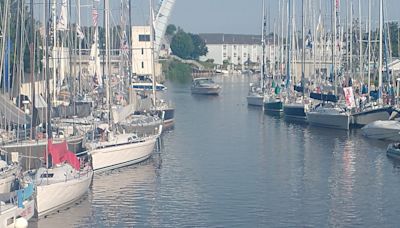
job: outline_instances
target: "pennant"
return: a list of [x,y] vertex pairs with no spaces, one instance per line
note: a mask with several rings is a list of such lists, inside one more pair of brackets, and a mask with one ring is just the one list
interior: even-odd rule
[[64,31],[68,29],[68,20],[67,13],[68,15],[67,6],[67,0],[62,0],[61,7],[61,11],[59,19],[57,25],[57,30]]
[[93,8],[92,11],[92,16],[93,26],[96,27],[97,27],[98,23],[98,13],[96,8]]
[[76,30],[78,38],[81,40],[83,40],[85,37],[83,33],[79,24],[77,24]]

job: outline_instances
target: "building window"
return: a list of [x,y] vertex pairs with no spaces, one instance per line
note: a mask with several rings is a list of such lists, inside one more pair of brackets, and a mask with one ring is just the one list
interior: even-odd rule
[[223,49],[226,50],[226,45],[223,45]]
[[237,46],[236,45],[233,46],[234,48],[235,51],[237,48]]
[[237,57],[237,53],[234,53],[234,57]]
[[139,36],[139,41],[141,42],[150,41],[150,35],[146,35],[142,34],[140,35]]
[[225,59],[227,55],[224,51],[223,56]]
[[141,48],[141,54],[144,55],[144,48]]
[[144,68],[144,62],[141,62],[141,66],[143,70]]
[[246,57],[248,55],[245,53],[243,53],[243,57]]

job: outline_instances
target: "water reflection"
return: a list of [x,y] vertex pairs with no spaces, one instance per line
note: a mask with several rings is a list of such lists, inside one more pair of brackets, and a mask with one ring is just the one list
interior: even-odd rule
[[63,212],[38,221],[38,227],[128,227],[138,223],[143,225],[145,222],[155,222],[147,220],[148,216],[143,214],[143,208],[139,209],[138,205],[148,208],[152,208],[155,204],[156,182],[156,171],[161,164],[161,160],[155,154],[152,160],[139,165],[116,170],[95,176],[93,180],[93,185],[88,197],[68,210]]

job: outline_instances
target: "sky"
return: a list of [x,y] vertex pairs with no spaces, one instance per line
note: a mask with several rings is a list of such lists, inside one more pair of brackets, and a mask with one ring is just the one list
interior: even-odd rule
[[[194,33],[223,33],[246,34],[261,34],[262,6],[262,0],[176,0],[176,2],[169,22],[182,28],[186,31]],[[309,6],[307,17],[311,18],[314,11],[314,21],[317,21],[319,9],[321,3],[321,14],[326,27],[330,27],[330,0],[304,0]],[[132,6],[133,24],[138,25],[148,24],[149,18],[149,0],[132,0]],[[274,24],[282,20],[278,17],[279,11],[279,3],[288,0],[266,0],[266,4],[268,23],[270,27],[269,31],[273,31]],[[386,21],[400,20],[400,14],[398,11],[400,4],[400,0],[384,0]],[[92,0],[81,0],[81,9],[82,21],[91,24],[91,14],[90,12]],[[341,22],[345,23],[346,12],[349,8],[346,3],[353,2],[354,17],[358,17],[358,0],[341,0]],[[111,21],[118,24],[120,13],[120,0],[110,0],[112,16]],[[371,0],[372,4],[372,25],[378,26],[379,0]],[[292,0],[295,9],[295,22],[300,29],[301,17],[301,4],[302,0]],[[360,0],[362,7],[362,22],[366,23],[368,12],[368,0]],[[36,7],[43,7],[42,0],[37,0]],[[99,20],[102,21],[102,12],[99,10]],[[154,0],[154,5],[158,4],[161,0]],[[103,0],[99,0],[101,9]],[[73,18],[77,11],[73,10]],[[76,0],[72,0],[74,5]]]
[[[262,0],[176,0],[174,11],[170,22],[179,26],[188,31],[197,33],[204,32],[214,32],[248,34],[261,34]],[[400,16],[399,12],[400,4],[400,0],[384,0],[385,4],[386,20],[399,20]],[[278,20],[277,16],[279,11],[278,2],[283,0],[266,0],[268,18],[270,18],[271,24]],[[342,22],[345,18],[346,2],[353,2],[353,10],[356,18],[358,15],[358,0],[341,0]],[[379,10],[379,0],[371,0],[372,4],[372,16],[375,24],[377,24]],[[361,4],[363,22],[366,21],[368,16],[368,0],[360,0]],[[304,0],[314,6],[314,12],[318,12],[320,1],[324,4],[331,1],[326,0]],[[295,11],[297,23],[301,23],[300,13],[301,5],[301,0],[292,0],[298,10]],[[326,11],[330,13],[330,5],[323,5],[322,10],[328,25],[330,22],[330,14],[328,18]]]

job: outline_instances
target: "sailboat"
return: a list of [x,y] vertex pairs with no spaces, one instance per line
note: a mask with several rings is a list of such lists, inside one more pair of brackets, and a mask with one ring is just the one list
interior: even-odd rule
[[[269,93],[266,93],[264,100],[264,110],[266,113],[277,114],[279,115],[283,113],[283,105],[285,101],[284,97],[282,95],[281,88],[279,84],[279,82],[276,86],[274,81],[273,80],[271,88],[272,86],[273,91],[269,91]],[[287,89],[290,84],[291,76],[291,40],[291,32],[292,8],[292,4],[291,0],[287,2],[288,11],[287,30],[288,30],[287,39],[287,45],[286,52],[287,50],[286,72],[286,87]]]
[[153,110],[157,113],[159,117],[163,119],[163,129],[171,129],[174,125],[175,106],[170,102],[163,99],[157,99],[156,94],[157,83],[156,81],[155,62],[159,56],[159,52],[161,41],[161,36],[165,35],[165,30],[167,25],[167,21],[170,15],[172,9],[175,3],[175,0],[171,0],[161,1],[159,9],[155,17],[153,15],[153,1],[150,0],[150,22],[151,34],[150,39],[152,52],[152,68],[153,84],[152,88],[153,94]]
[[335,90],[335,94],[311,93],[309,97],[323,102],[319,104],[313,108],[306,112],[307,120],[310,125],[347,130],[348,130],[350,125],[350,114],[348,110],[342,105],[338,105],[337,87],[336,76],[336,48],[337,20],[338,5],[337,2],[333,0],[332,8],[333,12],[332,29],[332,40],[331,44],[332,58],[332,66],[333,72],[332,72]]
[[[60,144],[52,144],[52,132],[47,130],[48,141],[44,156],[46,161],[45,166],[40,168],[32,173],[36,187],[36,208],[38,217],[42,217],[71,203],[82,197],[88,190],[92,181],[93,171],[88,162],[80,161],[73,152],[69,151],[66,141]],[[45,55],[45,69],[47,93],[47,129],[51,129],[51,111],[49,74],[49,59],[47,55]],[[48,54],[48,42],[49,32],[48,23],[46,23],[46,29],[45,50]],[[49,21],[48,12],[50,2],[45,5],[45,22]]]
[[[379,97],[377,102],[370,102],[365,105],[357,110],[352,114],[352,119],[351,124],[354,126],[365,126],[369,124],[373,124],[370,127],[364,129],[364,131],[368,131],[367,129],[375,128],[380,125],[376,123],[374,125],[373,122],[376,121],[382,121],[389,120],[390,114],[391,116],[392,109],[390,105],[386,105],[382,103],[382,99]],[[378,66],[379,82],[379,91],[378,95],[381,96],[383,87],[382,86],[382,77],[383,63],[382,65],[383,46],[382,42],[385,37],[383,37],[383,28],[384,24],[383,19],[383,9],[380,9],[380,17],[379,22],[380,20],[379,37],[379,62]],[[369,0],[369,21],[371,20],[370,15],[371,17],[370,9],[371,11],[371,3]],[[370,42],[368,45],[368,49],[372,48],[371,47]],[[370,36],[371,30],[369,30],[369,38]],[[369,91],[370,84],[368,84],[368,89]],[[368,79],[370,76],[368,74]],[[370,21],[369,24],[370,27]]]
[[[162,130],[162,126],[160,126],[158,133],[154,135],[139,137],[134,133],[118,132],[115,126],[119,121],[124,119],[124,116],[119,117],[118,120],[114,118],[113,123],[111,120],[111,114],[108,114],[108,122],[101,125],[102,132],[100,136],[87,143],[87,147],[92,159],[93,171],[99,172],[118,168],[138,163],[145,160],[151,156],[158,138]],[[109,27],[110,21],[109,4],[109,0],[105,0],[105,16],[104,20],[105,26],[106,55],[107,71],[109,77],[111,74],[110,47],[110,31]],[[109,84],[111,80],[107,79],[105,83],[107,96],[107,105],[112,112],[112,107],[110,99],[110,93],[111,89]]]
[[34,195],[34,185],[32,183],[25,185],[25,187],[15,191],[8,193],[0,194],[0,201],[1,205],[0,210],[0,227],[11,228],[18,227],[17,224],[28,224],[28,222],[34,215],[35,204]]
[[302,64],[301,71],[302,69],[301,82],[301,86],[299,87],[295,87],[295,91],[296,91],[302,94],[302,96],[296,96],[296,94],[291,94],[293,95],[289,98],[288,102],[285,103],[283,108],[284,116],[285,119],[288,120],[300,121],[305,122],[307,118],[306,116],[306,112],[308,109],[308,105],[304,103],[307,101],[304,95],[305,91],[305,74],[304,76],[305,72],[304,73],[305,67],[305,53],[304,32],[304,0],[302,2],[302,38],[303,42],[302,49]]
[[16,226],[19,222],[25,223],[34,216],[35,206],[35,200],[34,196],[35,192],[35,187],[28,175],[23,174],[15,161],[13,161],[11,165],[7,165],[5,161],[1,160],[0,186],[1,184],[0,201],[1,206],[0,209],[0,227],[7,227],[11,228]]
[[265,80],[266,76],[265,69],[265,41],[266,25],[265,4],[265,0],[263,0],[262,8],[263,12],[262,25],[262,33],[261,37],[262,53],[261,68],[261,72],[259,82],[254,84],[252,82],[250,85],[249,91],[247,97],[246,97],[248,105],[253,106],[258,106],[262,107],[264,102],[265,86]]
[[34,181],[36,185],[36,200],[38,217],[42,217],[70,204],[81,198],[89,189],[93,175],[93,171],[88,163],[81,164],[81,161],[70,151],[68,151],[66,143],[55,145],[51,144],[51,139],[49,139],[47,155],[51,155],[51,162],[48,158],[46,166],[39,168],[34,174]]

